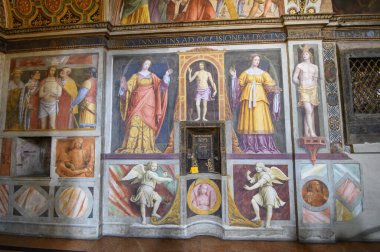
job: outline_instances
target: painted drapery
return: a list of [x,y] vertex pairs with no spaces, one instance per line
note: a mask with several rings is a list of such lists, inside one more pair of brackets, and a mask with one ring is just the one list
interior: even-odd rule
[[160,152],[155,146],[155,139],[161,128],[165,115],[167,103],[167,88],[163,85],[161,79],[152,73],[148,76],[142,76],[137,73],[130,78],[127,83],[127,89],[125,96],[121,97],[120,104],[120,110],[122,118],[126,124],[126,130],[122,147],[117,150],[116,153],[155,153]]

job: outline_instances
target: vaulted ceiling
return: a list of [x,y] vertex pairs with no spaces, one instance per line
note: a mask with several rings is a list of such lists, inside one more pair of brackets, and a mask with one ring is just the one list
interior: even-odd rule
[[100,22],[104,20],[104,11],[103,0],[72,0],[68,1],[64,0],[0,0],[0,25],[4,28],[27,28],[42,27],[58,25],[62,25],[79,24]]
[[[123,4],[123,0],[28,0],[0,0],[0,27],[11,29],[37,28],[42,27],[87,24],[109,21],[113,24],[118,24],[120,10]],[[303,0],[283,0],[288,5],[298,3],[298,5],[321,2],[320,13],[331,13],[332,9],[337,14],[376,14],[380,13],[380,0],[315,0],[311,1]],[[287,10],[285,14],[291,14]],[[215,2],[217,0],[209,0]]]

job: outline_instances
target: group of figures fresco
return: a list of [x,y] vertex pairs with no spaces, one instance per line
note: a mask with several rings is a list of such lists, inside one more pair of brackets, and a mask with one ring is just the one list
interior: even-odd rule
[[114,0],[113,5],[120,11],[113,22],[125,25],[132,24],[177,22],[186,21],[197,21],[204,20],[227,19],[250,18],[258,17],[277,16],[282,15],[284,11],[284,5],[283,0],[255,0],[251,1],[243,0],[167,0],[163,1],[159,0],[136,0],[132,1],[122,0]]
[[[257,50],[247,51],[229,51],[225,52],[224,73],[220,72],[211,61],[204,59],[195,61],[185,69],[178,69],[178,56],[174,54],[157,54],[147,58],[141,55],[120,57],[115,58],[114,78],[115,80],[113,114],[112,150],[120,154],[143,153],[164,153],[173,127],[173,122],[179,113],[186,113],[187,120],[194,121],[219,121],[219,100],[228,100],[227,110],[231,111],[233,123],[241,151],[245,153],[261,153],[272,154],[285,152],[285,132],[283,104],[283,82],[280,50],[273,49],[264,51]],[[303,110],[303,133],[298,134],[307,137],[317,137],[319,124],[315,119],[314,111],[319,104],[319,67],[313,63],[313,55],[317,52],[307,44],[297,47],[298,62],[296,62],[292,80],[298,91],[298,106]],[[186,111],[179,111],[178,107],[179,99],[179,81],[185,78],[186,100]],[[228,93],[219,93],[221,85]],[[219,79],[220,74],[227,77]],[[207,57],[207,51],[202,54]]]
[[8,91],[5,129],[10,130],[36,130],[57,129],[61,130],[77,128],[95,128],[96,124],[97,71],[96,67],[97,63],[94,55],[73,55],[71,56],[23,58],[12,60],[11,67],[10,80],[8,86]]

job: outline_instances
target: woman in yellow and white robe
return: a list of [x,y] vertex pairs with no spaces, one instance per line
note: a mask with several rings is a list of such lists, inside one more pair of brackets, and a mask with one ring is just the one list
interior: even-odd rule
[[237,131],[239,135],[239,142],[242,150],[247,153],[279,153],[272,135],[275,131],[271,116],[270,105],[267,96],[266,89],[276,89],[276,84],[269,74],[269,73],[259,68],[260,56],[255,54],[256,55],[252,55],[252,66],[240,74],[239,78],[236,78],[236,72],[233,73],[233,81],[237,81],[241,91],[240,96],[240,109],[238,119]]

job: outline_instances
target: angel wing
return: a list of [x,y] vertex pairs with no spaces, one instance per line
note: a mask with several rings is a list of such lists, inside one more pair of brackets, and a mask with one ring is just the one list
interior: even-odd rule
[[139,164],[135,166],[134,166],[126,176],[121,179],[121,181],[125,181],[134,179],[134,181],[132,183],[132,184],[139,183],[141,182],[146,171],[145,172],[144,166],[143,164]]
[[273,167],[269,168],[271,175],[272,179],[272,183],[281,184],[283,183],[280,181],[288,181],[289,179],[279,168],[272,166]]

